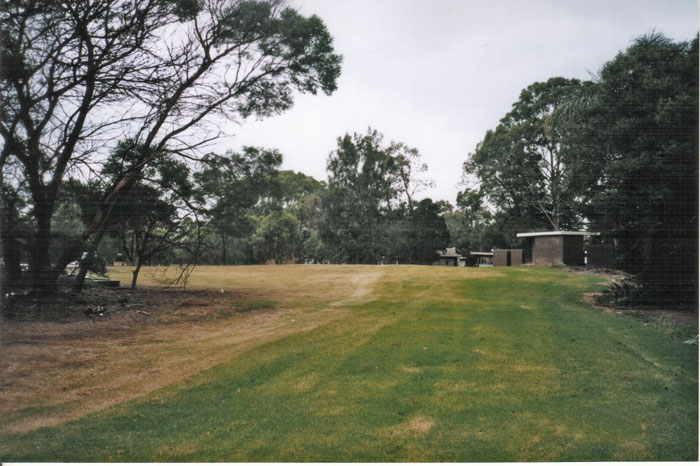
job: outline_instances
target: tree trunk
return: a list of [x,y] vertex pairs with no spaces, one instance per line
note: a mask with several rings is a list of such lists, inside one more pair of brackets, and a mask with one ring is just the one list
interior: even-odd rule
[[136,287],[137,280],[142,264],[140,257],[137,261],[137,263],[136,267],[132,272],[132,276],[131,289],[135,289]]
[[221,240],[222,248],[221,265],[227,265],[227,236],[225,230],[222,230],[221,235]]
[[89,253],[85,259],[81,258],[80,262],[80,266],[78,275],[76,276],[76,280],[73,286],[73,291],[77,293],[82,292],[83,287],[86,276],[91,262],[91,258],[88,259]]
[[50,257],[51,219],[53,207],[44,203],[37,203],[35,209],[35,217],[37,221],[36,231],[31,246],[31,251],[29,259],[30,277],[30,285],[33,290],[41,293],[54,291],[56,287],[59,272],[53,270]]
[[73,292],[79,293],[82,291],[87,272],[92,264],[96,250],[104,235],[105,231],[104,221],[97,231],[84,257],[81,257],[80,262],[80,269],[73,288]]
[[0,268],[0,303],[6,292],[20,287],[22,283],[21,270],[20,264],[21,260],[21,245],[17,240],[17,211],[15,207],[15,198],[10,201],[0,193],[0,256],[3,264]]
[[81,293],[88,268],[91,264],[95,252],[105,232],[106,223],[116,200],[123,192],[131,188],[135,182],[140,172],[138,171],[130,171],[104,196],[91,222],[83,232],[82,237],[86,242],[92,237],[94,238],[88,250],[85,261],[81,259],[80,270],[73,288],[74,292]]

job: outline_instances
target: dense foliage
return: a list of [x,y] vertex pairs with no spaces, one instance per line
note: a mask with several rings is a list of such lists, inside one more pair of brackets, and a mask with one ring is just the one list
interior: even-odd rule
[[691,305],[697,301],[698,245],[698,41],[675,43],[660,34],[652,34],[641,38],[603,67],[598,80],[577,108],[571,122],[578,130],[572,136],[577,148],[572,163],[578,176],[579,194],[585,201],[582,212],[591,222],[591,227],[617,243],[618,266],[635,275],[643,287],[637,292],[642,300],[672,305]]
[[629,48],[604,65],[596,79],[590,82],[553,78],[544,83],[534,83],[522,91],[520,98],[494,131],[490,131],[464,165],[465,175],[480,180],[480,190],[463,192],[458,204],[462,209],[450,217],[451,229],[464,249],[483,247],[482,237],[490,237],[496,246],[516,246],[515,231],[572,229],[582,227],[601,233],[600,240],[615,246],[617,266],[635,276],[638,285],[625,287],[625,303],[655,303],[667,306],[692,306],[697,302],[698,268],[698,40],[677,43],[655,33],[638,38]]
[[522,91],[519,99],[494,131],[488,131],[484,139],[464,165],[465,174],[477,176],[481,183],[480,190],[487,200],[512,218],[517,218],[519,224],[527,223],[544,226],[555,230],[566,229],[576,226],[580,219],[577,215],[575,194],[570,185],[573,177],[567,159],[572,149],[563,126],[553,124],[552,117],[554,110],[581,85],[579,81],[560,78],[550,78],[546,83],[536,82]]
[[413,186],[420,182],[410,178],[408,167],[420,160],[420,153],[400,143],[383,144],[383,137],[377,131],[369,129],[367,134],[346,135],[338,140],[338,148],[328,158],[328,186],[322,197],[322,217],[318,220],[320,238],[328,247],[332,260],[353,263],[401,262],[420,263],[433,263],[438,251],[448,246],[449,236],[444,220],[438,216],[439,212],[430,199],[425,199],[418,204],[412,200]]

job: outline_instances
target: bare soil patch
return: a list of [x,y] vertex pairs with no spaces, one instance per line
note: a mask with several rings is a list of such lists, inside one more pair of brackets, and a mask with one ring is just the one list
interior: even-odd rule
[[419,415],[418,415],[402,423],[393,426],[388,429],[390,436],[406,437],[404,436],[422,437],[428,434],[435,424],[435,423],[432,419]]
[[407,425],[407,430],[423,434],[427,434],[434,425],[434,423],[431,419],[420,416],[416,416],[409,421]]
[[38,297],[19,296],[8,302],[3,311],[4,321],[23,322],[46,322],[67,323],[84,322],[88,320],[101,322],[119,320],[119,321],[142,320],[134,314],[145,315],[135,311],[149,309],[149,315],[157,316],[170,314],[173,309],[180,307],[196,307],[209,306],[217,302],[217,293],[212,291],[154,288],[140,288],[132,290],[127,288],[105,289],[95,288],[79,294],[60,293]]
[[594,292],[589,293],[584,293],[582,300],[596,308],[601,309],[605,312],[623,316],[645,322],[646,325],[661,326],[673,326],[671,333],[680,338],[684,338],[698,334],[698,312],[668,310],[658,309],[634,309],[605,307],[597,303],[597,298],[602,293]]
[[553,268],[564,271],[584,275],[591,275],[598,276],[614,280],[621,280],[630,276],[623,271],[601,268],[590,268],[583,266],[555,265]]

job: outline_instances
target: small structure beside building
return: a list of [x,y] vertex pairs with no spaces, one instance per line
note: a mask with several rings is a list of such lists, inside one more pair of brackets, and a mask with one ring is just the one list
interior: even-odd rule
[[470,252],[470,256],[475,256],[475,267],[489,267],[493,266],[493,262],[494,252]]
[[524,255],[522,249],[493,249],[493,266],[518,266],[523,264],[523,259]]
[[562,264],[576,266],[586,266],[584,246],[584,237],[600,235],[596,233],[577,231],[548,231],[546,232],[536,232],[518,233],[517,238],[524,238],[526,245],[523,257],[523,263],[531,263],[535,265],[549,266]]
[[454,266],[458,266],[462,267],[466,266],[466,258],[456,252],[456,247],[452,247],[442,251],[438,251],[439,258],[432,265]]

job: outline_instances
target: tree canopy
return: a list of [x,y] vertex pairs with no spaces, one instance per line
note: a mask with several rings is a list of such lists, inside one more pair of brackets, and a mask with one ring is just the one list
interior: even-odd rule
[[321,233],[322,240],[336,250],[337,260],[355,263],[374,263],[381,255],[380,225],[384,214],[388,210],[396,194],[395,186],[396,162],[383,147],[382,136],[377,131],[369,129],[366,135],[356,134],[351,136],[347,134],[338,140],[338,148],[328,157],[328,189],[325,194],[323,208],[325,219]]
[[[438,208],[431,202],[418,204],[416,213],[413,195],[425,182],[415,176],[425,170],[418,151],[402,143],[392,142],[386,145],[380,133],[370,128],[366,134],[347,134],[338,140],[338,148],[329,157],[327,167],[329,173],[327,190],[323,192],[322,216],[319,226],[320,239],[332,250],[334,261],[360,263],[374,263],[385,261],[425,262],[430,264],[438,249],[443,249],[447,230],[441,218],[436,218]],[[428,237],[434,234],[438,235],[433,239]],[[429,250],[422,251],[423,246]]]
[[[195,252],[199,243],[197,238],[190,237],[189,222],[197,217],[192,201],[194,187],[187,165],[168,154],[157,159],[143,170],[141,178],[128,190],[123,193],[116,201],[106,226],[106,234],[111,236],[117,242],[119,250],[124,258],[134,265],[131,286],[135,288],[141,267],[154,260],[167,257],[174,249],[187,248]],[[103,169],[106,185],[119,176],[141,150],[133,140],[127,140],[120,143],[110,156]]]
[[502,119],[495,130],[490,130],[464,164],[465,175],[475,175],[480,181],[480,190],[487,200],[512,217],[519,217],[523,223],[538,224],[557,230],[574,227],[580,220],[577,209],[575,192],[571,189],[571,173],[567,159],[570,148],[561,125],[554,125],[551,119],[557,106],[581,85],[580,81],[556,77],[544,82],[537,82],[523,89],[517,102],[513,104],[512,110]]
[[[661,34],[653,33],[637,38],[631,46],[603,65],[598,76],[590,82],[554,78],[528,86],[495,130],[490,130],[464,165],[465,176],[475,176],[480,182],[479,193],[465,191],[460,213],[449,217],[451,228],[465,245],[475,244],[478,229],[505,234],[503,247],[515,243],[512,233],[534,228],[558,230],[584,227],[602,233],[601,239],[615,245],[618,267],[635,275],[642,286],[635,299],[675,306],[688,306],[697,301],[698,271],[698,39],[688,42],[674,42]],[[482,198],[493,212],[474,225]]]
[[275,188],[278,169],[282,161],[282,156],[278,151],[252,147],[244,147],[240,153],[230,151],[224,156],[210,154],[204,157],[202,170],[193,175],[197,184],[196,197],[202,206],[209,220],[209,225],[219,237],[220,259],[219,263],[223,265],[229,264],[227,251],[230,237],[238,237],[252,232],[255,228],[250,219],[251,210],[261,198],[270,194]]
[[[199,157],[198,147],[218,137],[216,118],[239,120],[253,115],[264,117],[284,111],[292,105],[294,92],[333,93],[340,70],[341,57],[333,52],[332,39],[319,17],[304,17],[280,0],[140,1],[115,0],[65,1],[7,0],[0,5],[0,178],[5,184],[4,167],[20,166],[24,178],[16,184],[27,192],[35,227],[30,239],[30,271],[34,288],[52,287],[58,273],[86,247],[92,251],[101,238],[107,217],[118,196],[136,183],[144,168],[166,153],[187,157]],[[94,171],[105,159],[105,143],[126,133],[142,148],[127,170],[106,190],[93,218],[82,233],[85,243],[57,259],[50,252],[51,224],[60,187],[71,170]]]
[[688,42],[674,42],[661,34],[653,33],[639,38],[626,50],[604,65],[596,82],[586,93],[572,96],[575,103],[567,123],[577,129],[572,134],[572,144],[576,145],[573,162],[581,197],[586,200],[583,211],[593,227],[618,243],[619,266],[636,275],[644,286],[645,300],[672,304],[692,303],[697,301],[698,233],[698,39]]

